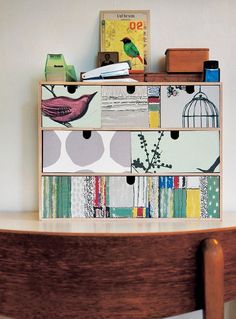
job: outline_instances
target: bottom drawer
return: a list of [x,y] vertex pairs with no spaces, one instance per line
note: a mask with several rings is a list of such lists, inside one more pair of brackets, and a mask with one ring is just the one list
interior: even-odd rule
[[85,217],[94,218],[98,217],[103,218],[195,218],[199,219],[212,218],[220,218],[220,176],[212,176],[105,176],[42,176],[41,218],[68,218]]

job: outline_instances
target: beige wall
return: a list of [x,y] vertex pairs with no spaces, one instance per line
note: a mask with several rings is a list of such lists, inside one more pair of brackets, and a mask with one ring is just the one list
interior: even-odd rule
[[[0,211],[31,210],[37,210],[37,81],[43,78],[44,63],[47,53],[63,53],[68,63],[74,64],[78,72],[91,69],[95,66],[96,54],[98,50],[98,16],[100,10],[111,9],[151,9],[151,67],[152,71],[162,70],[164,53],[166,48],[181,47],[210,47],[210,58],[220,60],[222,81],[224,82],[224,207],[225,213],[235,210],[235,186],[236,174],[235,170],[236,156],[235,129],[236,116],[235,87],[236,65],[235,61],[236,45],[235,37],[236,33],[236,0],[147,0],[143,1],[131,0],[66,0],[0,0],[0,132],[0,143],[1,147],[0,156]],[[201,318],[201,312],[179,318]],[[228,318],[233,318],[233,306],[227,307]]]

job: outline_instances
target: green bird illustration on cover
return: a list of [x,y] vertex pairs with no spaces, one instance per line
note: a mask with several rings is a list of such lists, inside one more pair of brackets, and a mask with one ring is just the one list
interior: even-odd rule
[[143,60],[140,55],[139,51],[134,43],[127,37],[126,37],[121,40],[122,41],[124,45],[123,47],[125,52],[129,57],[134,58],[138,58],[141,63],[143,63]]
[[143,21],[112,20],[105,20],[103,27],[103,45],[104,51],[115,51],[119,52],[119,62],[130,60],[131,66],[132,71],[137,72],[142,72],[144,69],[144,25]]

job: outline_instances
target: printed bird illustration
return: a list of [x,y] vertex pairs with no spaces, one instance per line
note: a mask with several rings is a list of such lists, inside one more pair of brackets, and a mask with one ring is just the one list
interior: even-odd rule
[[69,122],[76,120],[84,116],[88,109],[90,103],[93,98],[97,93],[83,95],[76,99],[69,98],[64,96],[51,98],[50,99],[42,100],[42,107],[41,107],[43,114],[48,117],[54,121],[64,125],[67,127],[71,127],[72,126]]
[[129,57],[134,58],[138,58],[143,65],[143,60],[141,56],[140,55],[139,51],[133,42],[127,37],[126,37],[121,40],[123,43],[123,48],[125,52]]
[[220,156],[218,156],[214,163],[207,169],[196,168],[199,170],[204,173],[213,173],[217,167],[220,163]]

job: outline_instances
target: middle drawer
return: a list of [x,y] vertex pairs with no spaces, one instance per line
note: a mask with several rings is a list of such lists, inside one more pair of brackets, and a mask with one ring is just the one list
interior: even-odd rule
[[220,169],[220,152],[219,145],[220,135],[219,131],[121,131],[91,131],[47,130],[42,132],[43,150],[42,169],[43,173],[92,173],[97,174],[101,173],[114,174],[136,174],[183,173],[219,173]]

